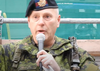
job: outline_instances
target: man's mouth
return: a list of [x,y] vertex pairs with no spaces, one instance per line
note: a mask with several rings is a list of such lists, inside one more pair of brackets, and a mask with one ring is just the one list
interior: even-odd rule
[[45,30],[38,30],[38,33],[45,33]]

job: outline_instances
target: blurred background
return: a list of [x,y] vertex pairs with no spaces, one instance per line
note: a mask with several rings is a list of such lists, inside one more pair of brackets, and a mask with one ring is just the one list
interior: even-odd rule
[[[56,0],[57,4],[58,4],[61,17],[62,18],[100,18],[100,0]],[[99,33],[100,28],[100,24],[93,23],[91,24],[63,24],[64,23],[60,24],[60,26],[57,30],[56,34],[54,34],[60,37],[68,39],[67,38],[70,36],[74,36],[78,39],[100,39],[100,31]],[[0,9],[2,12],[2,16],[4,17],[11,18],[25,18],[25,14],[27,6],[30,1],[31,0],[1,0],[0,3]],[[22,39],[31,34],[30,30],[29,30],[27,22],[26,24],[21,23],[19,24],[15,24],[13,23],[11,24],[8,23],[6,24],[1,25],[0,30],[0,37],[3,39]],[[7,16],[3,15],[3,14],[4,12],[6,15]]]

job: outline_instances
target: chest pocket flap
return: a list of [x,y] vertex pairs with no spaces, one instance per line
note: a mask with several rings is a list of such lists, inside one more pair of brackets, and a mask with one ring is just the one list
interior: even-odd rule
[[18,71],[31,71],[32,69],[32,71],[36,70],[37,66],[36,63],[28,62],[29,63],[21,62],[20,63],[18,67]]

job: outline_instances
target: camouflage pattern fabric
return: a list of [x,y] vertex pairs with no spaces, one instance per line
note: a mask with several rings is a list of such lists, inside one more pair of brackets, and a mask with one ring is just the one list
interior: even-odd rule
[[[27,37],[21,41],[17,42],[18,43],[13,43],[2,45],[0,45],[0,71],[11,71],[12,65],[12,60],[14,55],[15,49],[16,48],[17,48],[23,51],[27,52],[25,58],[25,59],[20,61],[19,64],[17,71],[39,71],[39,67],[36,64],[36,59],[37,61],[36,55],[38,51],[38,48],[34,45],[36,44],[32,42],[32,36],[29,36]],[[60,67],[61,69],[61,71],[70,71],[70,66],[67,58],[65,58],[63,57],[67,54],[63,54],[73,48],[71,44],[70,45],[70,41],[65,39],[59,38],[55,36],[55,40],[56,40],[55,44],[51,47],[48,53],[53,55],[56,61]],[[81,71],[100,71],[99,67],[98,66],[94,61],[94,58],[87,53],[87,52],[80,48],[78,48],[79,55],[80,59],[80,64],[79,66],[81,67]]]

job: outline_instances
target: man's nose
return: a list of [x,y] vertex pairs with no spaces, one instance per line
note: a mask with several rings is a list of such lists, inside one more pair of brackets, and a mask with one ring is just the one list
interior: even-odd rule
[[44,25],[44,19],[41,17],[39,20],[38,24],[40,25]]

